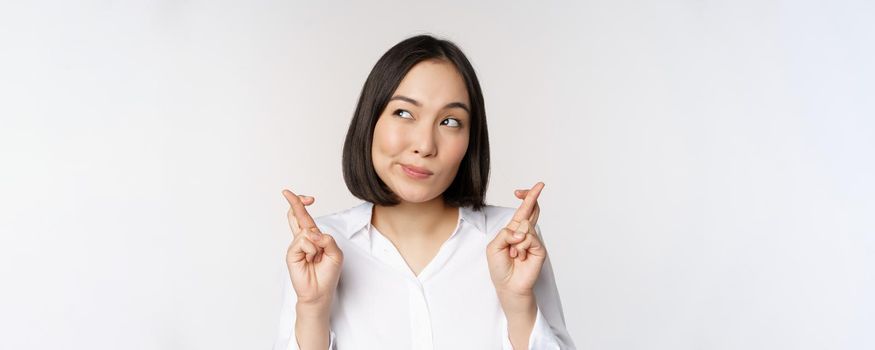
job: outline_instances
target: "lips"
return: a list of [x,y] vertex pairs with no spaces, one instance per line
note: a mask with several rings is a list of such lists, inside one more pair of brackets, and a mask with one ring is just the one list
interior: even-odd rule
[[407,172],[413,174],[411,175],[416,175],[424,177],[428,176],[433,175],[433,172],[429,171],[428,169],[411,165],[409,165],[401,164],[402,168]]

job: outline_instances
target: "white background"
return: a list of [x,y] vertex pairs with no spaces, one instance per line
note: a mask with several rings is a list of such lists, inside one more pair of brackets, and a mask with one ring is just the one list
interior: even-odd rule
[[325,215],[357,204],[342,182],[340,155],[343,139],[365,77],[381,54],[398,41],[427,32],[456,42],[467,53],[483,83],[494,159],[488,202],[516,207],[512,191],[544,180],[541,225],[556,273],[570,331],[580,349],[875,349],[875,83],[875,5],[870,1],[658,1],[628,0],[546,4],[474,2],[109,1],[8,2],[0,11],[0,349],[267,349],[272,343],[279,311],[279,279],[289,235],[282,187],[318,197],[312,214]]

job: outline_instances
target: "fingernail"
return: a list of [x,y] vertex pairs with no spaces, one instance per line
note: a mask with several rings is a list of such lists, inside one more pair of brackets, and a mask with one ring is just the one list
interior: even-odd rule
[[518,231],[513,234],[514,238],[519,239],[524,237],[525,235],[525,233],[520,231]]
[[311,239],[315,241],[319,241],[321,238],[321,234],[319,233],[311,233],[310,236]]

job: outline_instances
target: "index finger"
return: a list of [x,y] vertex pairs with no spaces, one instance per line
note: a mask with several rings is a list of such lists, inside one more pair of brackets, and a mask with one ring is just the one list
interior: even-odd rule
[[540,193],[544,186],[544,182],[539,182],[534,185],[532,189],[527,192],[522,204],[518,208],[513,217],[513,221],[520,222],[525,219],[528,219],[532,215],[535,204],[536,205],[538,197]]
[[[537,223],[537,219],[539,215],[539,211],[540,211],[538,202],[536,201],[533,209],[532,214],[529,218],[529,220],[532,224],[533,226]],[[516,190],[515,192],[515,196],[520,199],[525,199],[525,197],[528,193],[531,190],[525,189],[521,189],[523,190]]]
[[291,206],[294,215],[300,228],[307,231],[311,228],[316,226],[315,222],[308,212],[306,210],[303,204],[298,196],[289,190],[284,190],[283,194]]

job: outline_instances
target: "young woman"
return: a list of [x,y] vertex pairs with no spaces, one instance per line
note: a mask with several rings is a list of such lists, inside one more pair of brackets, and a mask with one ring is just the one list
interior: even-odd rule
[[342,150],[344,179],[351,193],[365,202],[355,207],[313,220],[306,209],[316,198],[282,191],[291,206],[287,217],[294,237],[285,257],[290,278],[284,280],[284,302],[275,349],[572,349],[550,262],[539,235],[537,199],[544,183],[514,193],[523,202],[515,209],[484,204],[489,172],[489,144],[483,96],[475,72],[462,51],[453,43],[425,35],[404,40],[382,55],[366,80]]

